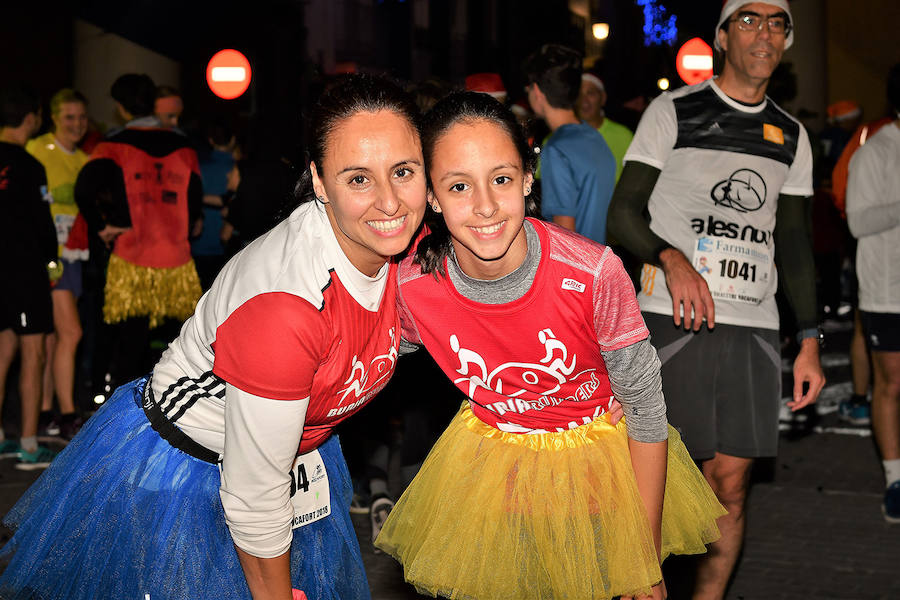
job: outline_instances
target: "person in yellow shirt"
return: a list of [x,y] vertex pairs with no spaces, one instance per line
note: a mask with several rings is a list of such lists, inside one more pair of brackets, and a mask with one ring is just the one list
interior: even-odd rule
[[633,133],[625,126],[608,118],[605,114],[604,108],[607,100],[607,94],[602,80],[592,73],[585,72],[582,76],[582,81],[579,95],[576,104],[576,111],[579,117],[597,129],[609,146],[616,160],[616,182],[618,180],[623,168],[623,158],[633,137]]
[[[76,146],[87,131],[88,122],[85,96],[72,89],[62,89],[53,96],[49,104],[54,130],[29,141],[25,149],[43,165],[47,175],[49,193],[52,198],[50,209],[56,229],[62,272],[52,289],[54,333],[48,336],[44,377],[40,435],[61,437],[67,440],[74,436],[80,426],[80,420],[74,407],[74,381],[76,349],[83,333],[76,304],[82,290],[82,262],[88,258],[87,244],[71,243],[70,233],[79,211],[74,199],[74,188],[77,175],[89,156]],[[59,419],[54,419],[52,413],[54,392],[59,402]]]

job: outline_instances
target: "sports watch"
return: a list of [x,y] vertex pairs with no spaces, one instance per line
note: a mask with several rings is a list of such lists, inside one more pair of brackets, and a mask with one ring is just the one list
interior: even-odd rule
[[820,326],[803,329],[798,331],[796,338],[799,345],[805,339],[812,338],[816,339],[820,347],[824,345],[824,329]]

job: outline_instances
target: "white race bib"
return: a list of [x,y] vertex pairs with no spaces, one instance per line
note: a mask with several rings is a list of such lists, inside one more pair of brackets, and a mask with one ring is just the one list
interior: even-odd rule
[[314,450],[296,458],[290,474],[291,482],[291,503],[293,507],[294,514],[291,528],[295,529],[316,521],[329,515],[331,511],[330,504],[330,495],[327,472],[319,451]]
[[707,282],[712,297],[716,300],[760,304],[766,296],[770,283],[772,257],[768,247],[735,239],[706,237],[697,238],[693,254],[692,265]]
[[59,244],[65,244],[67,240],[75,219],[75,215],[67,214],[58,214],[53,217],[57,235],[57,240]]

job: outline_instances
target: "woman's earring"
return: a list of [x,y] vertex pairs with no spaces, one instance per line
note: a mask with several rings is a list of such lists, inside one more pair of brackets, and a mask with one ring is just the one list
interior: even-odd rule
[[525,190],[525,196],[527,196],[531,194],[531,187],[527,187]]
[[325,204],[325,200],[324,196],[316,196],[316,201],[322,204]]
[[441,212],[440,208],[437,202],[433,202],[430,206],[434,212],[439,213]]

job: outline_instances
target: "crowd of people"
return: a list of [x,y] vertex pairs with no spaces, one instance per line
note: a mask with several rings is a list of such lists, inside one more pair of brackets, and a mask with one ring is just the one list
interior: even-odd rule
[[[723,64],[716,78],[660,95],[646,107],[635,133],[606,116],[606,85],[574,49],[547,43],[522,61],[526,99],[511,103],[499,74],[472,74],[461,91],[436,79],[406,86],[374,75],[348,75],[330,82],[312,109],[306,162],[294,166],[277,153],[251,157],[224,120],[204,125],[200,145],[178,127],[184,103],[178,91],[140,74],[122,74],[110,88],[123,127],[90,133],[87,98],[64,88],[49,100],[52,128],[41,136],[41,99],[21,86],[0,89],[0,191],[8,249],[0,264],[8,289],[0,298],[0,407],[16,353],[21,423],[0,427],[0,453],[24,470],[47,469],[3,519],[15,534],[0,552],[11,561],[0,577],[2,598],[142,598],[365,599],[371,597],[350,512],[369,513],[375,546],[402,563],[406,579],[422,593],[451,598],[666,598],[662,562],[672,554],[697,554],[694,599],[723,599],[742,547],[753,461],[777,454],[782,352],[790,335],[796,353],[789,410],[808,409],[826,384],[819,357],[823,318],[854,318],[854,394],[840,406],[841,419],[872,426],[885,470],[884,519],[900,523],[900,256],[900,213],[893,183],[900,175],[900,64],[887,75],[892,117],[864,125],[858,105],[844,100],[829,107],[829,129],[813,133],[765,94],[773,73],[795,38],[789,2],[726,0],[714,36]],[[106,401],[91,416],[78,409],[77,379],[92,380]],[[860,292],[842,290],[840,282],[853,237]],[[388,485],[388,453],[399,450],[402,481]]]

